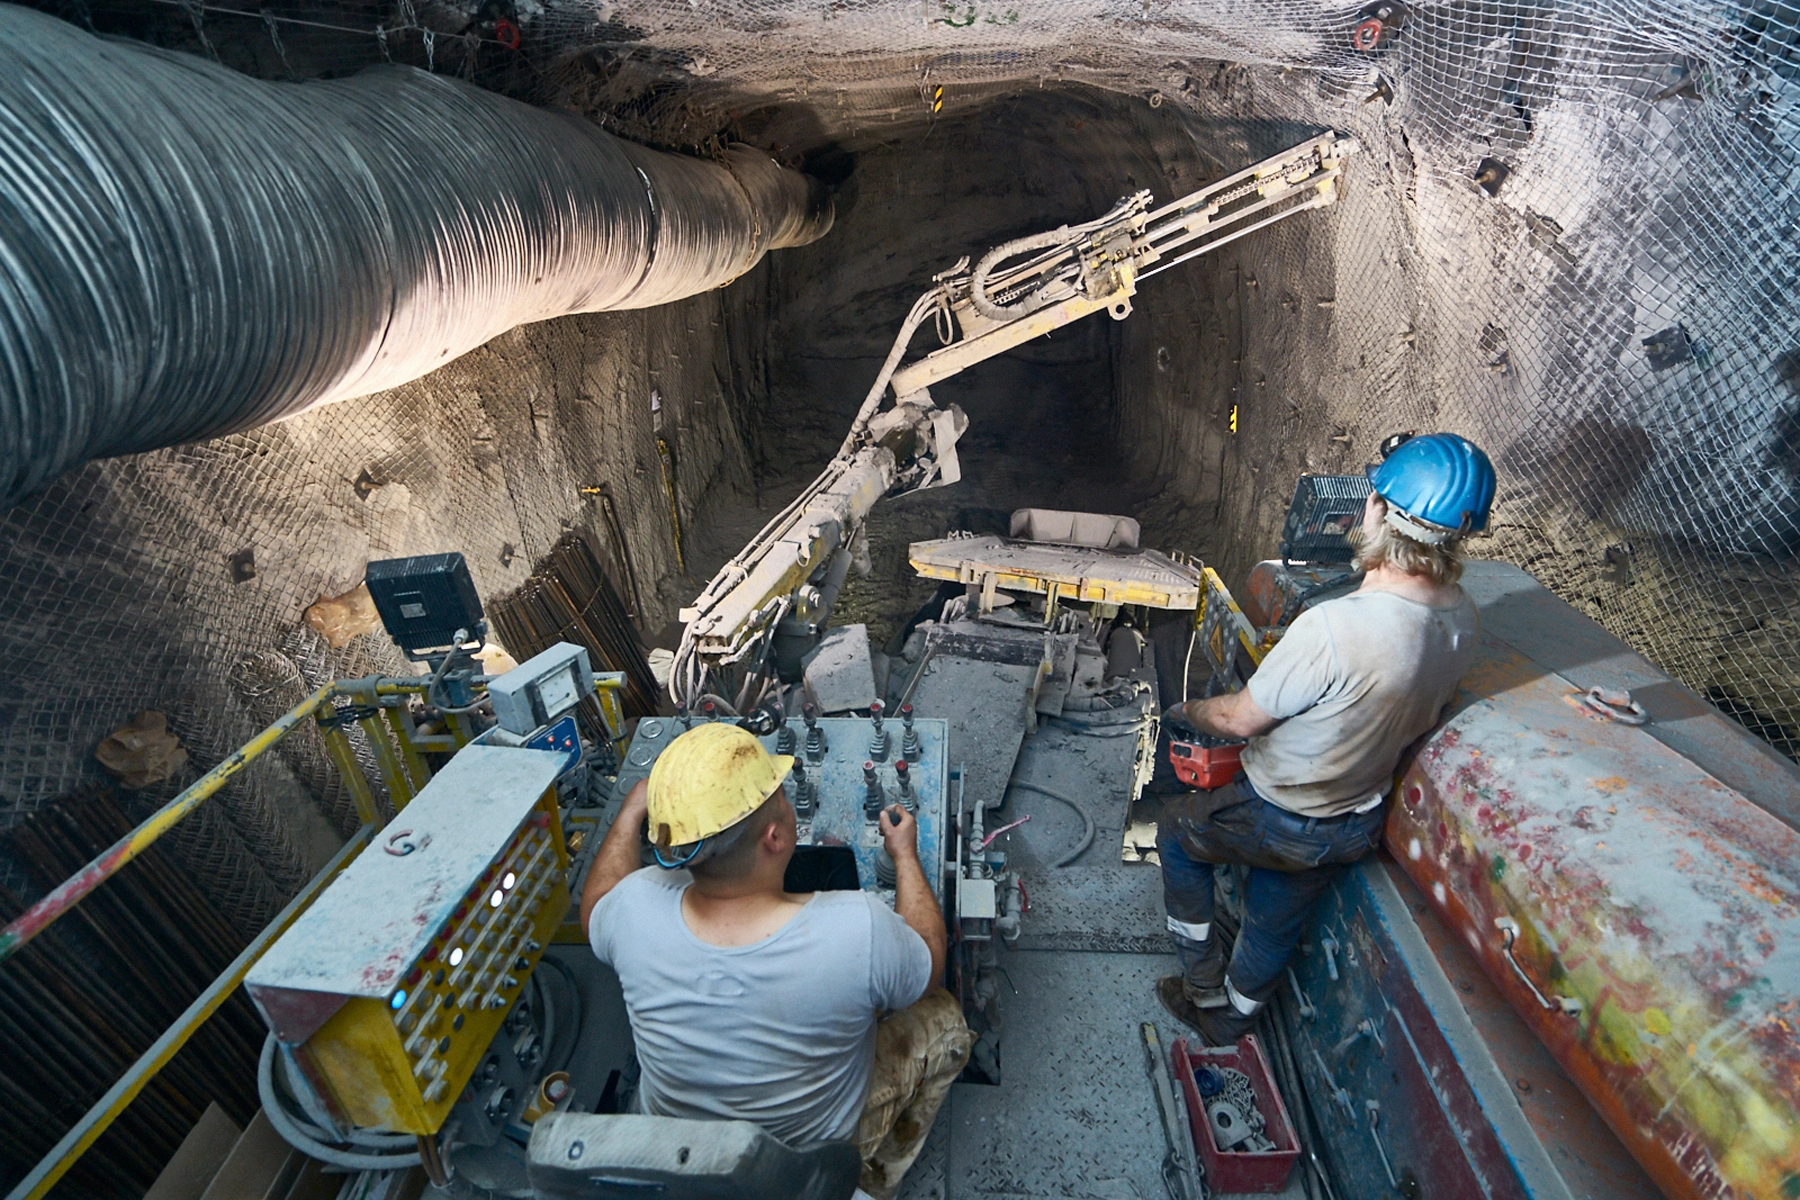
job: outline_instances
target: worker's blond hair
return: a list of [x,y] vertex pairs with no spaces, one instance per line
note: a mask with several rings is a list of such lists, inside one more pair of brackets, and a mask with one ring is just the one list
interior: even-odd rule
[[1454,538],[1442,545],[1430,545],[1413,540],[1383,520],[1374,536],[1365,535],[1360,527],[1351,531],[1351,540],[1356,549],[1354,565],[1357,570],[1366,572],[1384,564],[1411,575],[1426,577],[1441,585],[1457,583],[1463,570],[1460,540]]

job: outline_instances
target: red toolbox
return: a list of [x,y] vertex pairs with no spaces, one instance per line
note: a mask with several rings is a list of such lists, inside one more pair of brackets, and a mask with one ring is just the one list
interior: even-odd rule
[[[1195,1147],[1206,1172],[1209,1193],[1271,1193],[1283,1190],[1299,1152],[1298,1140],[1273,1076],[1269,1061],[1255,1034],[1242,1036],[1234,1046],[1217,1048],[1189,1045],[1185,1038],[1176,1039],[1171,1049],[1174,1070],[1183,1092]],[[1224,1093],[1203,1098],[1200,1073],[1204,1068],[1233,1068],[1247,1076],[1257,1109],[1266,1124],[1262,1135],[1275,1144],[1273,1149],[1255,1151],[1219,1150],[1213,1131],[1213,1118],[1207,1107]]]
[[1171,737],[1169,758],[1179,780],[1191,787],[1208,790],[1223,786],[1239,772],[1242,742],[1225,742],[1220,739],[1185,741]]

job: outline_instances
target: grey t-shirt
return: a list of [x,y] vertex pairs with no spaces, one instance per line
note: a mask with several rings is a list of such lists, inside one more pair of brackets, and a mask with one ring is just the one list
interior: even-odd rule
[[1434,725],[1472,661],[1479,633],[1478,612],[1466,593],[1455,607],[1435,609],[1388,592],[1358,592],[1303,612],[1248,680],[1247,691],[1258,706],[1281,722],[1265,734],[1250,739],[1241,756],[1244,772],[1263,798],[1305,816],[1328,817],[1351,811],[1387,792],[1403,749]]
[[872,1074],[877,1012],[906,1008],[924,996],[930,977],[930,953],[923,939],[878,899],[862,891],[817,892],[781,929],[761,942],[724,948],[701,941],[687,926],[680,905],[692,875],[649,867],[626,877],[594,907],[589,929],[591,947],[620,977],[642,1071],[637,1102],[639,1111],[664,1117],[746,1119],[793,1146],[854,1137]]

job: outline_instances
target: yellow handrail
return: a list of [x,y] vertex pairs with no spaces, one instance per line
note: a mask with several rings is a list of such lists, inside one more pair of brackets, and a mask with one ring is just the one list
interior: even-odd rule
[[328,683],[226,758],[121,839],[0,931],[0,963],[5,961],[224,786],[232,778],[335,696],[337,685]]
[[[84,1154],[237,987],[261,956],[372,838],[380,818],[372,791],[339,722],[321,719],[321,732],[329,755],[352,796],[362,825],[346,844],[163,1033],[10,1193],[5,1200],[34,1200],[45,1195]],[[161,837],[311,716],[323,718],[335,699],[345,696],[366,706],[385,696],[424,691],[424,682],[372,676],[326,684],[216,766],[0,932],[0,961],[4,961]],[[372,718],[360,721],[374,746],[378,760],[400,772],[400,761],[386,737],[387,727]],[[402,804],[414,791],[404,776],[387,781],[396,804]],[[393,732],[404,739],[404,728],[397,723]]]

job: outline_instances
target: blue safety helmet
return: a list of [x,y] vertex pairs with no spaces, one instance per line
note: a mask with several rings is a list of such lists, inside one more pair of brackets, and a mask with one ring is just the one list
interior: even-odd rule
[[1438,545],[1487,526],[1496,489],[1496,475],[1489,457],[1470,441],[1455,434],[1441,433],[1409,438],[1390,451],[1384,461],[1366,469],[1375,491],[1388,503],[1386,522],[1407,536],[1427,544]]

